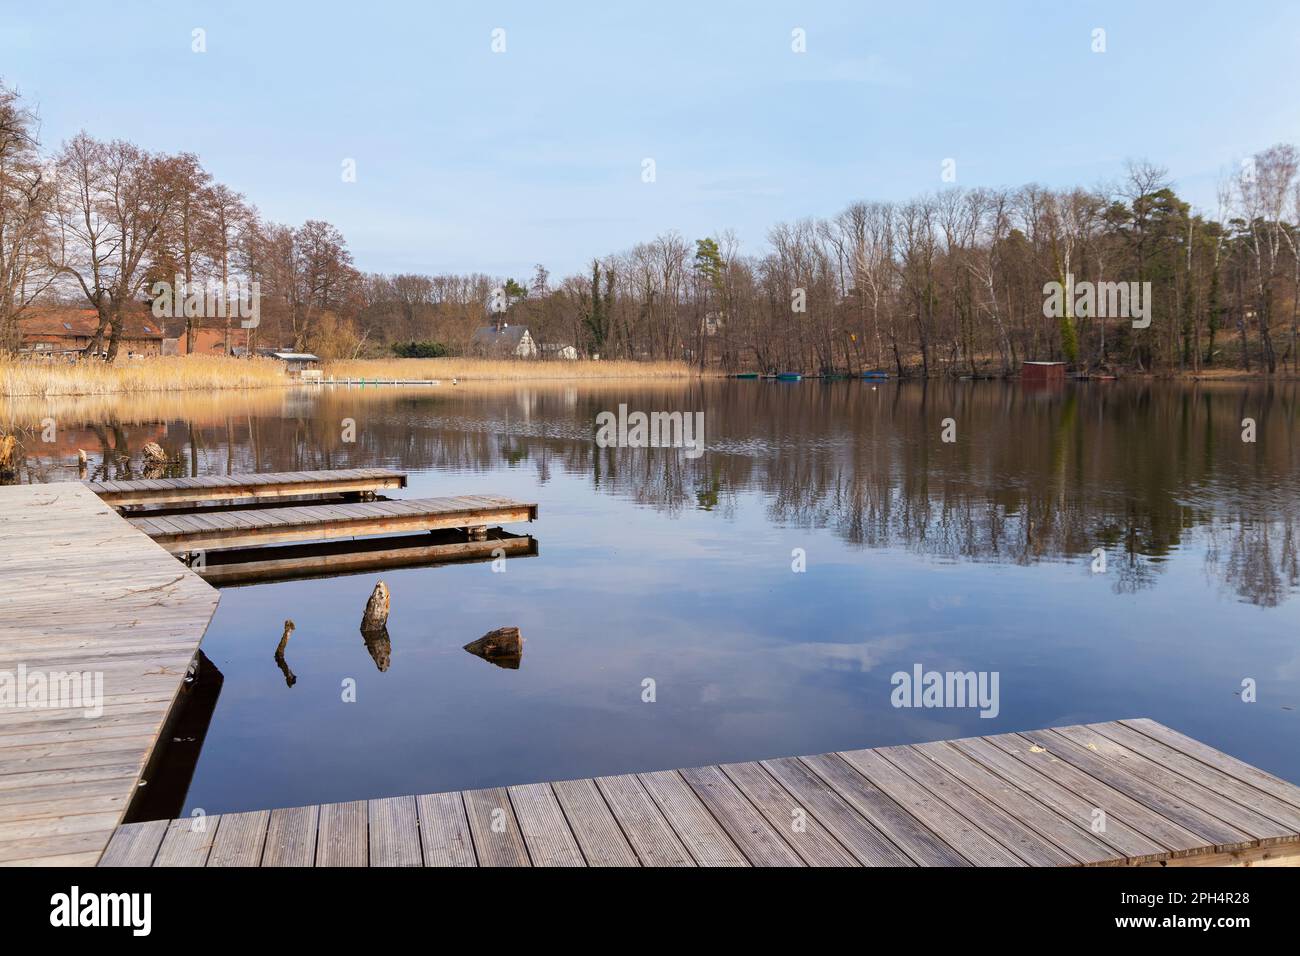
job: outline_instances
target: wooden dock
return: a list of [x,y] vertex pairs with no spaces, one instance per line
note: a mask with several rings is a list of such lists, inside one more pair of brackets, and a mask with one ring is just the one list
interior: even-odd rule
[[305,541],[326,541],[364,536],[456,528],[485,529],[488,524],[531,521],[537,517],[537,505],[497,496],[459,496],[422,499],[303,505],[290,507],[128,517],[129,523],[172,553],[180,553]]
[[379,468],[279,473],[254,473],[214,476],[86,482],[86,486],[107,503],[119,508],[155,505],[202,504],[218,501],[258,500],[315,495],[351,494],[369,494],[383,490],[406,488],[408,476],[403,472]]
[[1142,719],[914,745],[501,788],[362,801],[131,824],[119,828],[99,864],[103,866],[894,866],[1288,865],[1300,864],[1300,788],[1152,721]]
[[539,552],[538,542],[532,536],[512,534],[493,528],[480,539],[467,540],[462,532],[450,530],[420,534],[318,543],[303,545],[220,550],[207,554],[204,561],[190,566],[206,581],[218,587],[225,587],[321,576],[336,576],[405,567],[420,567],[536,556]]
[[102,714],[83,697],[77,706],[50,706],[50,702],[28,701],[28,706],[0,706],[0,864],[94,865],[113,835],[166,720],[217,603],[218,592],[154,544],[80,482],[0,487],[0,671],[15,679],[20,672],[56,683],[60,672],[102,676]]
[[369,386],[382,385],[391,386],[437,386],[442,384],[442,380],[434,379],[357,378],[336,378],[332,377],[328,379],[315,379],[307,380],[308,384],[324,385]]
[[[477,531],[489,521],[533,520],[537,506],[509,499],[477,496],[123,517],[82,482],[0,487],[0,678],[7,689],[0,710],[0,865],[127,865],[833,866],[1300,865],[1300,788],[1151,720],[1143,719],[736,764],[212,816],[119,825],[168,720],[217,602],[217,591],[163,550],[223,549],[293,540],[450,528],[474,528],[473,542],[429,538],[416,549],[449,546],[463,558],[506,540],[514,554],[536,545],[531,538]],[[366,541],[353,557],[325,548],[319,571],[398,549],[401,538]],[[11,699],[34,676],[69,699]],[[302,559],[277,547],[256,549],[251,562]]]

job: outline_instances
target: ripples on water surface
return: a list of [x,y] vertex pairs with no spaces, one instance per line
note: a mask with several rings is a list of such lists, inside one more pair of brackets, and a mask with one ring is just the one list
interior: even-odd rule
[[[412,472],[407,496],[497,493],[539,502],[539,557],[508,561],[504,575],[476,563],[226,589],[202,647],[225,678],[185,807],[219,812],[618,773],[1149,716],[1288,778],[1300,779],[1300,662],[1296,395],[1294,387],[1085,384],[1038,394],[1000,383],[921,385],[742,381],[649,386],[452,387],[206,396],[9,409],[17,420],[57,413],[65,462],[82,446],[98,465],[104,449],[157,441],[183,456],[185,473],[393,466]],[[693,461],[677,451],[597,448],[594,416],[625,401],[632,410],[705,410],[707,454]],[[919,663],[928,669],[1000,672],[1000,714],[982,720],[975,710],[894,709],[889,676]],[[391,665],[381,673],[357,630],[366,597],[381,575],[392,590]],[[499,626],[520,626],[527,641],[520,669],[506,671],[462,651],[462,645]],[[286,655],[297,681],[291,688],[272,658],[286,617],[297,624]],[[1242,417],[1258,421],[1258,442],[1241,442]],[[938,441],[945,417],[957,420],[957,443]],[[1243,678],[1257,681],[1258,703],[1239,700]],[[1091,573],[1095,547],[1107,549],[1107,573]],[[343,418],[356,419],[356,443],[341,442]],[[356,679],[357,702],[341,702],[343,679]],[[794,548],[806,551],[807,573],[791,572]],[[642,702],[644,679],[655,680],[657,702]],[[45,477],[69,477],[52,463]]]

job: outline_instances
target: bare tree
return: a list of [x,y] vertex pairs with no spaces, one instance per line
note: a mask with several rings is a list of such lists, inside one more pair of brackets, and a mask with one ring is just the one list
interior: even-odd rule
[[16,92],[0,84],[0,351],[12,347],[17,339],[17,320],[50,285],[54,272],[46,267],[48,234],[46,217],[52,196],[52,187],[39,162],[36,114],[22,104]]

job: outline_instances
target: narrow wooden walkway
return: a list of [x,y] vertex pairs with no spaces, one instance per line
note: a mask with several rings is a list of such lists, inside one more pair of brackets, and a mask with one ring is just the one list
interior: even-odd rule
[[242,813],[126,825],[118,829],[100,866],[999,866],[1279,864],[1300,862],[1300,788],[1147,719],[691,769]]
[[366,502],[347,504],[318,504],[279,508],[128,517],[130,524],[173,553],[224,548],[245,547],[297,541],[324,541],[361,536],[433,530],[535,520],[538,505],[496,496],[459,496],[421,499]]
[[26,706],[0,706],[0,864],[94,865],[114,834],[216,606],[219,593],[136,530],[80,482],[0,487],[0,671],[16,682],[21,673],[69,690],[82,684],[59,679],[59,674],[90,674],[89,696],[94,697],[96,674],[102,679],[102,714],[92,700],[26,701]]
[[195,504],[217,501],[290,497],[306,495],[360,493],[407,487],[407,475],[403,472],[379,468],[321,471],[240,474],[217,476],[85,482],[86,486],[114,507],[153,505]]
[[280,547],[218,550],[206,555],[205,561],[191,566],[205,581],[223,587],[317,576],[336,576],[402,567],[429,567],[443,564],[535,556],[539,553],[538,543],[532,536],[511,534],[500,530],[488,531],[482,540],[467,540],[460,531],[446,530],[429,533]]

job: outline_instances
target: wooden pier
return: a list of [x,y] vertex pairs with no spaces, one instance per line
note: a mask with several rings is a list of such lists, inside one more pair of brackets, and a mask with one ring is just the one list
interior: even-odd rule
[[[0,705],[0,865],[111,865],[824,866],[1300,865],[1300,788],[1151,720],[1143,719],[736,764],[212,816],[119,825],[170,717],[217,602],[217,591],[163,550],[214,549],[215,578],[243,567],[254,578],[349,569],[405,548],[451,550],[418,558],[481,559],[484,552],[536,553],[532,538],[483,529],[488,521],[533,520],[537,505],[484,496],[150,514],[125,518],[83,482],[0,487],[0,670],[11,698],[21,675],[37,675],[62,695]],[[287,547],[247,547],[303,538],[326,539],[314,557]],[[346,544],[343,537],[433,529],[420,543],[387,536]],[[102,680],[92,697],[70,695],[69,674]]]
[[403,472],[379,468],[279,473],[252,473],[216,476],[86,482],[87,486],[108,504],[121,508],[156,505],[201,504],[219,501],[258,500],[314,495],[369,494],[384,490],[406,488],[408,476]]
[[497,496],[459,496],[453,497],[330,504],[314,504],[279,508],[140,516],[129,516],[127,521],[170,552],[181,553],[305,541],[327,541],[365,536],[455,528],[484,529],[490,524],[529,521],[537,517],[537,505]]
[[218,592],[141,534],[81,482],[0,487],[0,673],[38,675],[53,686],[59,673],[102,674],[102,714],[83,698],[78,705],[0,706],[0,864],[94,865],[113,835],[166,720],[217,603]]
[[265,583],[310,577],[346,575],[394,568],[491,561],[501,557],[509,559],[536,556],[539,552],[538,542],[532,537],[491,529],[480,539],[467,540],[462,532],[451,530],[409,535],[286,546],[220,550],[207,554],[204,561],[190,566],[205,580],[218,587]]
[[1012,734],[697,768],[416,796],[137,823],[118,828],[100,866],[881,866],[1288,865],[1300,864],[1300,788],[1150,720],[1140,719]]

